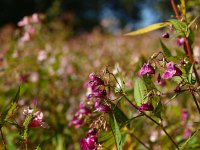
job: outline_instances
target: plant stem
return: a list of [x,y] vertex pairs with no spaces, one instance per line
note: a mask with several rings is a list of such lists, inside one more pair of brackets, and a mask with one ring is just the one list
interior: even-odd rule
[[177,19],[179,20],[180,18],[176,5],[174,1],[175,0],[170,0],[172,6],[175,13]]
[[200,108],[197,100],[193,92],[191,92],[192,96],[198,110],[198,111],[200,115]]
[[[168,137],[178,150],[179,150],[179,147],[173,139],[168,133],[165,128],[164,128],[162,124],[159,123],[150,116],[143,112],[141,112],[142,114],[153,122],[160,127],[161,127],[161,128],[165,133]],[[123,93],[124,96],[127,101],[137,110],[138,110],[138,107],[132,103],[128,97]]]
[[[191,44],[190,44],[188,39],[185,35],[184,40],[185,38],[185,52],[189,55],[190,63],[193,64],[194,62],[194,60],[191,48]],[[178,12],[178,10],[174,1],[175,0],[170,0],[171,2],[171,4],[177,19],[180,20],[181,18]],[[194,67],[194,71],[195,75],[198,85],[200,85],[200,80],[197,72],[195,66]]]
[[132,136],[141,144],[146,148],[149,150],[151,149],[144,143],[136,136],[132,133],[128,133]]
[[3,134],[2,127],[0,130],[3,143],[4,147],[4,150],[7,150],[6,145],[5,139]]

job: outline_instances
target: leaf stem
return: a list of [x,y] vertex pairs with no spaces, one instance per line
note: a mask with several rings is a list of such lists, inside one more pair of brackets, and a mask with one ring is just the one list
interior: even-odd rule
[[200,108],[197,100],[193,92],[191,92],[192,96],[198,110],[198,111],[200,115]]
[[[179,147],[173,139],[168,133],[165,128],[164,128],[162,124],[159,123],[150,116],[143,112],[140,113],[142,114],[153,122],[160,127],[161,127],[161,128],[165,133],[168,137],[178,150],[179,150]],[[127,101],[137,110],[138,110],[138,107],[132,103],[128,97],[123,93],[124,96]]]
[[136,136],[132,133],[128,133],[135,138],[139,143],[149,150],[151,149],[144,143]]
[[170,0],[172,6],[177,19],[179,20],[180,18],[176,5],[174,1],[175,0]]

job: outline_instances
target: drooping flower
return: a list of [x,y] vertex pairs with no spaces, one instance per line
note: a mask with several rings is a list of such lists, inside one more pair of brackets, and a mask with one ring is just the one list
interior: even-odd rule
[[153,109],[154,109],[152,104],[148,102],[146,103],[141,105],[138,110],[141,111],[153,111]]
[[182,71],[178,68],[175,66],[174,62],[170,61],[172,62],[167,63],[166,68],[166,69],[163,74],[162,77],[163,79],[167,79],[171,78],[175,76],[181,76],[182,75]]
[[140,68],[139,74],[142,76],[146,74],[155,74],[155,71],[153,67],[148,63],[146,64],[145,62],[144,64],[141,69]]
[[177,40],[177,45],[180,46],[184,45],[185,41],[185,39],[183,38],[181,38]]

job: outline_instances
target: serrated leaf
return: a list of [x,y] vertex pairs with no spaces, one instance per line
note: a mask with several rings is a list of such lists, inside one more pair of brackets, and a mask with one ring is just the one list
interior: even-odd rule
[[188,28],[186,23],[184,22],[182,22],[178,20],[174,19],[170,19],[169,22],[172,23],[172,24],[178,35],[183,36],[181,37],[187,36],[188,37],[190,33],[190,29]]
[[137,30],[129,33],[125,34],[125,36],[133,36],[142,34],[146,33],[159,29],[170,25],[170,23],[168,22],[165,22],[161,23],[156,23],[143,28]]
[[111,127],[112,132],[115,139],[116,144],[117,148],[117,150],[122,150],[122,138],[120,130],[117,122],[114,115],[112,114],[110,114],[109,120]]
[[163,51],[166,57],[171,57],[172,55],[170,51],[164,43],[160,40],[160,43]]
[[145,98],[145,91],[147,91],[147,89],[143,80],[139,78],[136,78],[134,86],[134,98],[136,102],[137,106],[141,106],[142,103],[146,103],[147,102],[147,98]]

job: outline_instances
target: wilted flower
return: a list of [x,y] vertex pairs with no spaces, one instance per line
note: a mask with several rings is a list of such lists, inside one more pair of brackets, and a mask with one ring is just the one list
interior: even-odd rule
[[181,38],[177,40],[177,45],[180,46],[184,45],[185,41],[185,39],[183,38]]
[[142,76],[146,74],[155,74],[155,71],[153,67],[148,63],[146,64],[145,62],[144,64],[141,69],[140,68],[139,74]]
[[141,111],[153,111],[153,109],[154,109],[152,104],[148,102],[146,103],[141,105],[138,110]]
[[167,79],[171,78],[175,76],[181,76],[182,74],[181,70],[175,66],[173,62],[172,61],[168,63],[167,62],[166,69],[163,74],[162,77],[163,79]]

